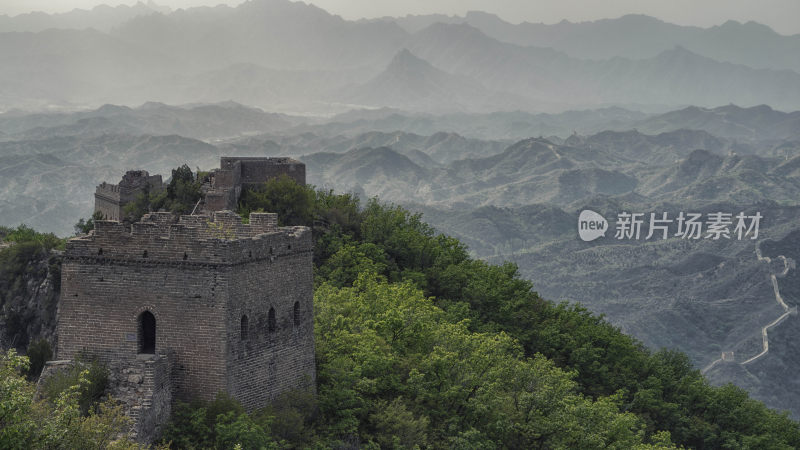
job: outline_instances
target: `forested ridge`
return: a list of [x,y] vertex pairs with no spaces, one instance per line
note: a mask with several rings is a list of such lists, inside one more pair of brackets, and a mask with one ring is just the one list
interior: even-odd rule
[[[313,228],[315,243],[315,330],[318,379],[316,393],[293,391],[265,410],[248,415],[233,401],[221,395],[215,402],[177,405],[162,442],[176,448],[397,448],[800,448],[800,426],[786,415],[771,411],[734,386],[711,387],[683,353],[667,350],[653,352],[580,306],[543,300],[513,264],[493,265],[471,258],[463,244],[432,229],[419,215],[374,199],[361,204],[356,196],[297,185],[288,178],[280,178],[243,195],[238,211],[246,218],[248,211],[277,211],[281,225],[307,225]],[[12,411],[16,421],[47,420],[46,407],[26,409],[18,394],[28,392],[17,358],[7,353],[2,365],[9,381],[2,385],[3,412]],[[194,175],[186,171],[160,202],[182,210],[181,197],[193,202],[192,187],[200,184]],[[29,439],[46,430],[12,425],[5,416],[0,417],[0,448],[23,448],[5,444],[31,432]],[[111,407],[103,403],[103,408],[85,412],[95,420]],[[0,263],[4,262],[14,246],[0,252]],[[146,209],[152,202],[143,197],[136,205]],[[0,270],[17,270],[17,262]],[[45,405],[58,405],[58,401],[44,399]]]

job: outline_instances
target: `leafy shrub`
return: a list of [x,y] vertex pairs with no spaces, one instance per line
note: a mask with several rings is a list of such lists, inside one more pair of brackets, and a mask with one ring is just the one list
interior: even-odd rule
[[237,444],[241,444],[243,448],[270,448],[271,441],[268,424],[256,422],[253,418],[247,415],[242,407],[235,399],[224,393],[219,393],[213,401],[207,402],[197,401],[189,403],[178,402],[173,410],[172,418],[163,431],[162,442],[170,443],[172,448],[191,449],[227,449],[232,448]]
[[283,173],[282,175],[263,184],[255,189],[245,189],[241,195],[238,212],[244,217],[248,217],[251,212],[272,212],[278,214],[279,225],[285,226],[300,225],[310,225],[314,217],[314,211],[315,197],[313,189],[300,185]]
[[29,380],[34,380],[39,377],[46,362],[52,359],[53,353],[50,343],[46,339],[41,339],[32,343],[28,346],[27,353],[30,363],[27,374]]
[[35,243],[46,250],[55,248],[63,250],[67,240],[58,237],[52,233],[44,233],[38,232],[24,223],[15,228],[3,228],[0,232],[3,236],[3,240],[7,242],[13,242],[18,244],[23,243]]
[[94,225],[95,221],[101,220],[105,219],[103,213],[99,211],[95,211],[89,219],[81,218],[74,226],[75,236],[80,235],[87,234],[94,229]]
[[149,183],[134,201],[124,207],[125,221],[138,222],[147,212],[165,210],[180,214],[189,214],[193,209],[202,196],[201,187],[207,174],[199,171],[195,174],[186,164],[172,170],[172,176],[165,190],[161,192],[152,192]]
[[50,401],[34,401],[35,386],[23,377],[23,373],[28,372],[28,358],[17,356],[14,349],[0,355],[0,439],[0,448],[17,450],[30,449],[132,450],[145,448],[120,435],[128,429],[130,423],[128,418],[123,414],[120,406],[115,404],[110,399],[102,403],[87,414],[81,414],[78,399],[81,386],[87,383],[85,371],[78,374],[77,384],[65,389]]
[[108,385],[109,370],[97,361],[92,361],[87,364],[78,360],[70,369],[58,372],[46,379],[43,388],[44,397],[54,403],[65,392],[76,387],[78,392],[77,401],[81,415],[86,416],[99,401],[105,392]]
[[293,448],[309,448],[316,440],[314,427],[318,418],[317,400],[313,390],[303,389],[295,389],[281,395],[267,407],[257,412],[254,416],[255,420],[271,433],[276,440]]
[[214,430],[215,434],[215,448],[220,450],[233,448],[238,445],[245,449],[251,449],[270,450],[280,448],[278,444],[271,438],[268,432],[264,427],[257,423],[248,414],[231,411],[230,412],[218,415],[216,419]]

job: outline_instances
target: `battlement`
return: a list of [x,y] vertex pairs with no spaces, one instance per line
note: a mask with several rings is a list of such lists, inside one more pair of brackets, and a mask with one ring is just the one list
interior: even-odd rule
[[143,192],[164,189],[161,177],[142,170],[127,172],[118,185],[100,183],[95,194],[95,212],[101,212],[106,220],[96,220],[93,232],[67,241],[61,272],[61,298],[58,310],[56,355],[61,360],[74,360],[78,354],[97,359],[110,367],[111,394],[124,400],[126,414],[133,419],[135,438],[147,442],[167,419],[172,401],[213,400],[220,391],[228,394],[250,412],[262,408],[292,389],[314,389],[316,379],[313,298],[313,239],[309,227],[279,227],[276,213],[251,213],[247,224],[230,209],[235,208],[244,185],[264,182],[283,174],[305,183],[305,165],[288,158],[223,158],[221,167],[202,180],[203,202],[194,207],[208,214],[178,216],[168,212],[152,212],[134,224],[123,224],[125,206]]
[[210,216],[203,215],[185,216],[178,217],[168,212],[151,213],[129,227],[117,221],[96,221],[94,232],[86,236],[72,239],[68,242],[65,254],[65,258],[93,258],[155,264],[201,264],[234,265],[312,251],[311,231],[306,227],[277,227],[277,214],[269,213],[251,213],[248,224],[243,223],[240,216],[230,211],[219,211]]
[[107,183],[108,182],[104,182],[97,186],[97,191],[101,191],[111,193],[119,193],[120,189],[119,185],[115,185]]
[[120,198],[120,186],[104,182],[96,187],[96,197],[101,197],[119,202]]

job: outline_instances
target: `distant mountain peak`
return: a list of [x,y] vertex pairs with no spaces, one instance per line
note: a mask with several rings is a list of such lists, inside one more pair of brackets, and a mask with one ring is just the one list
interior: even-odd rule
[[671,49],[665,50],[656,56],[657,59],[680,59],[690,61],[716,61],[712,59],[694,52],[681,45],[676,45]]
[[466,13],[464,17],[465,19],[476,18],[490,19],[505,22],[505,21],[495,14],[483,11],[475,10],[471,10]]
[[409,50],[404,48],[396,54],[383,72],[381,76],[385,78],[388,77],[397,81],[401,80],[405,87],[414,86],[419,86],[433,82],[439,85],[443,79],[451,76],[435,67],[427,61],[415,55]]
[[397,53],[396,53],[392,60],[388,66],[386,71],[416,69],[434,69],[432,65],[426,61],[418,57],[406,48],[404,48]]
[[631,14],[626,14],[615,20],[619,21],[640,22],[655,23],[665,23],[665,22],[655,17],[644,14],[639,14],[633,13]]
[[131,111],[130,107],[111,104],[104,104],[96,110],[97,113],[106,114],[122,113]]
[[137,109],[146,111],[149,110],[154,110],[165,109],[170,108],[165,104],[161,102],[149,101],[143,104],[139,107]]
[[437,22],[420,31],[420,33],[427,34],[432,34],[436,35],[440,34],[457,33],[461,36],[478,36],[485,37],[485,34],[478,28],[467,23],[447,23]]

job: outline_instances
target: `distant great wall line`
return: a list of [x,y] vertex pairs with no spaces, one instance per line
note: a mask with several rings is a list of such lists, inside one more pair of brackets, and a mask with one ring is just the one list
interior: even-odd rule
[[[751,363],[757,360],[768,353],[769,349],[768,329],[780,324],[784,320],[791,314],[796,314],[797,306],[790,308],[784,301],[780,293],[776,274],[770,274],[770,276],[776,300],[784,310],[783,314],[775,320],[762,328],[762,351],[758,354],[741,363],[743,365]],[[757,259],[770,264],[771,260],[769,257],[763,257],[760,248],[760,241],[755,246]],[[783,260],[784,265],[784,269],[779,275],[782,277],[788,273],[789,267],[788,261],[782,254],[777,257]]]
[[[776,319],[763,327],[761,328],[762,342],[762,351],[750,358],[740,363],[742,365],[747,365],[761,358],[769,352],[769,345],[768,330],[773,327],[781,323],[790,315],[798,313],[796,306],[790,308],[785,302],[780,293],[777,278],[778,276],[783,277],[787,274],[790,268],[788,261],[783,255],[777,256],[784,262],[784,270],[778,274],[770,274],[775,299],[784,311],[784,313]],[[759,262],[771,263],[771,258],[763,256],[760,247],[761,240],[755,244],[755,252]],[[701,370],[702,375],[706,373],[724,359],[720,357]]]

